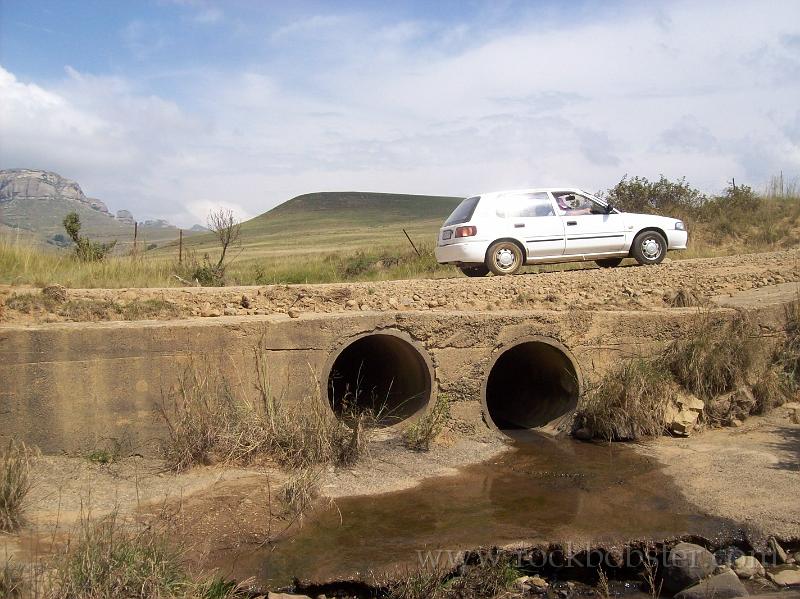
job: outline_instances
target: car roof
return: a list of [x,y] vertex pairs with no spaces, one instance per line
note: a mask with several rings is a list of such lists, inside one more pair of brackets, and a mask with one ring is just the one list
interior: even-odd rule
[[486,192],[478,195],[482,198],[492,196],[497,196],[509,194],[546,192],[571,192],[585,194],[595,197],[595,195],[579,188],[578,187],[565,187],[528,188],[503,190],[499,191]]

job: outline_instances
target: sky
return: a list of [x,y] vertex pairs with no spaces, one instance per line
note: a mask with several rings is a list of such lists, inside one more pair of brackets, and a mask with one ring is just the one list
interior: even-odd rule
[[706,192],[719,192],[731,178],[760,189],[772,175],[800,176],[800,0],[658,2],[462,0],[428,2],[227,0],[0,0],[0,168],[34,168],[54,171],[79,182],[87,195],[104,200],[112,210],[130,209],[138,219],[163,218],[182,226],[205,222],[209,210],[227,206],[243,219],[255,216],[296,195],[316,191],[354,190],[463,196],[498,189],[565,185],[600,191],[627,175],[683,177]]

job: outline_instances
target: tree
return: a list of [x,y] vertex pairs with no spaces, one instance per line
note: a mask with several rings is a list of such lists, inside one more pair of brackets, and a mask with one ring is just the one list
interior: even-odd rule
[[89,238],[80,235],[81,224],[79,216],[76,212],[72,212],[66,215],[62,223],[67,233],[75,244],[75,252],[79,260],[86,262],[103,260],[109,254],[116,244],[116,240],[109,243],[92,242]]
[[225,266],[224,264],[229,247],[240,243],[241,223],[235,217],[232,210],[221,208],[209,213],[207,224],[209,229],[215,233],[222,249],[216,268],[220,274],[224,273]]

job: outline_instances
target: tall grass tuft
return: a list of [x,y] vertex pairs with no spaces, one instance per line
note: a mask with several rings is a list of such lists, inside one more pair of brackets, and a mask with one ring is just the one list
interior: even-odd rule
[[173,470],[182,471],[196,465],[219,462],[247,464],[260,459],[269,459],[289,468],[310,468],[324,464],[353,465],[366,453],[369,437],[369,418],[361,414],[347,426],[335,416],[328,406],[322,404],[317,393],[311,392],[300,402],[286,402],[271,393],[264,351],[259,346],[254,352],[256,367],[255,393],[250,394],[229,385],[225,380],[209,374],[211,369],[192,364],[186,369],[175,388],[161,403],[158,410],[167,427],[168,438],[163,447],[164,457]]
[[692,335],[671,345],[666,357],[667,363],[678,383],[692,393],[704,400],[735,390],[738,385],[746,385],[752,380],[757,369],[762,367],[768,353],[769,349],[745,314],[739,314],[731,320],[717,321],[706,314],[699,317]]
[[96,523],[83,517],[76,534],[53,564],[55,568],[47,596],[51,599],[133,599],[185,597],[193,585],[183,567],[181,553],[169,545],[165,536],[151,529],[137,530],[125,526],[115,513]]
[[611,370],[594,386],[589,388],[580,401],[576,418],[576,428],[588,428],[595,437],[608,440],[635,440],[645,437],[663,434],[667,429],[666,412],[676,399],[676,388],[668,370],[660,361],[638,357],[623,362]]
[[449,399],[445,394],[439,394],[432,409],[409,427],[403,434],[403,442],[406,447],[415,451],[429,451],[431,444],[442,432],[450,416]]
[[800,384],[800,295],[786,307],[785,326],[786,339],[783,345],[780,349],[777,359],[784,369],[788,376],[791,386],[796,389]]
[[0,567],[0,598],[16,598],[22,596],[25,585],[25,570],[22,565],[14,563],[7,555]]
[[24,511],[26,498],[32,486],[31,468],[33,464],[34,452],[23,443],[11,440],[0,454],[0,532],[12,532],[21,526],[24,520]]

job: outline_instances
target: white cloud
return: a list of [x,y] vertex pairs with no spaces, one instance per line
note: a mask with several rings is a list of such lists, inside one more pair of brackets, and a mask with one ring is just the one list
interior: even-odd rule
[[800,77],[787,75],[800,71],[800,10],[795,2],[772,2],[769,12],[751,3],[667,3],[654,10],[635,4],[611,16],[568,23],[529,18],[501,28],[485,29],[467,24],[404,21],[388,26],[358,15],[319,15],[297,20],[261,37],[264,44],[292,63],[254,60],[230,70],[204,68],[183,78],[182,99],[156,96],[134,78],[97,76],[68,69],[63,81],[45,86],[19,81],[9,72],[0,70],[0,165],[47,168],[77,179],[89,193],[140,216],[163,217],[187,224],[203,221],[210,206],[225,205],[245,216],[255,215],[294,195],[311,191],[336,189],[458,194],[525,185],[572,184],[592,189],[610,186],[624,174],[686,176],[691,183],[716,192],[732,177],[760,186],[773,172],[800,173]]

